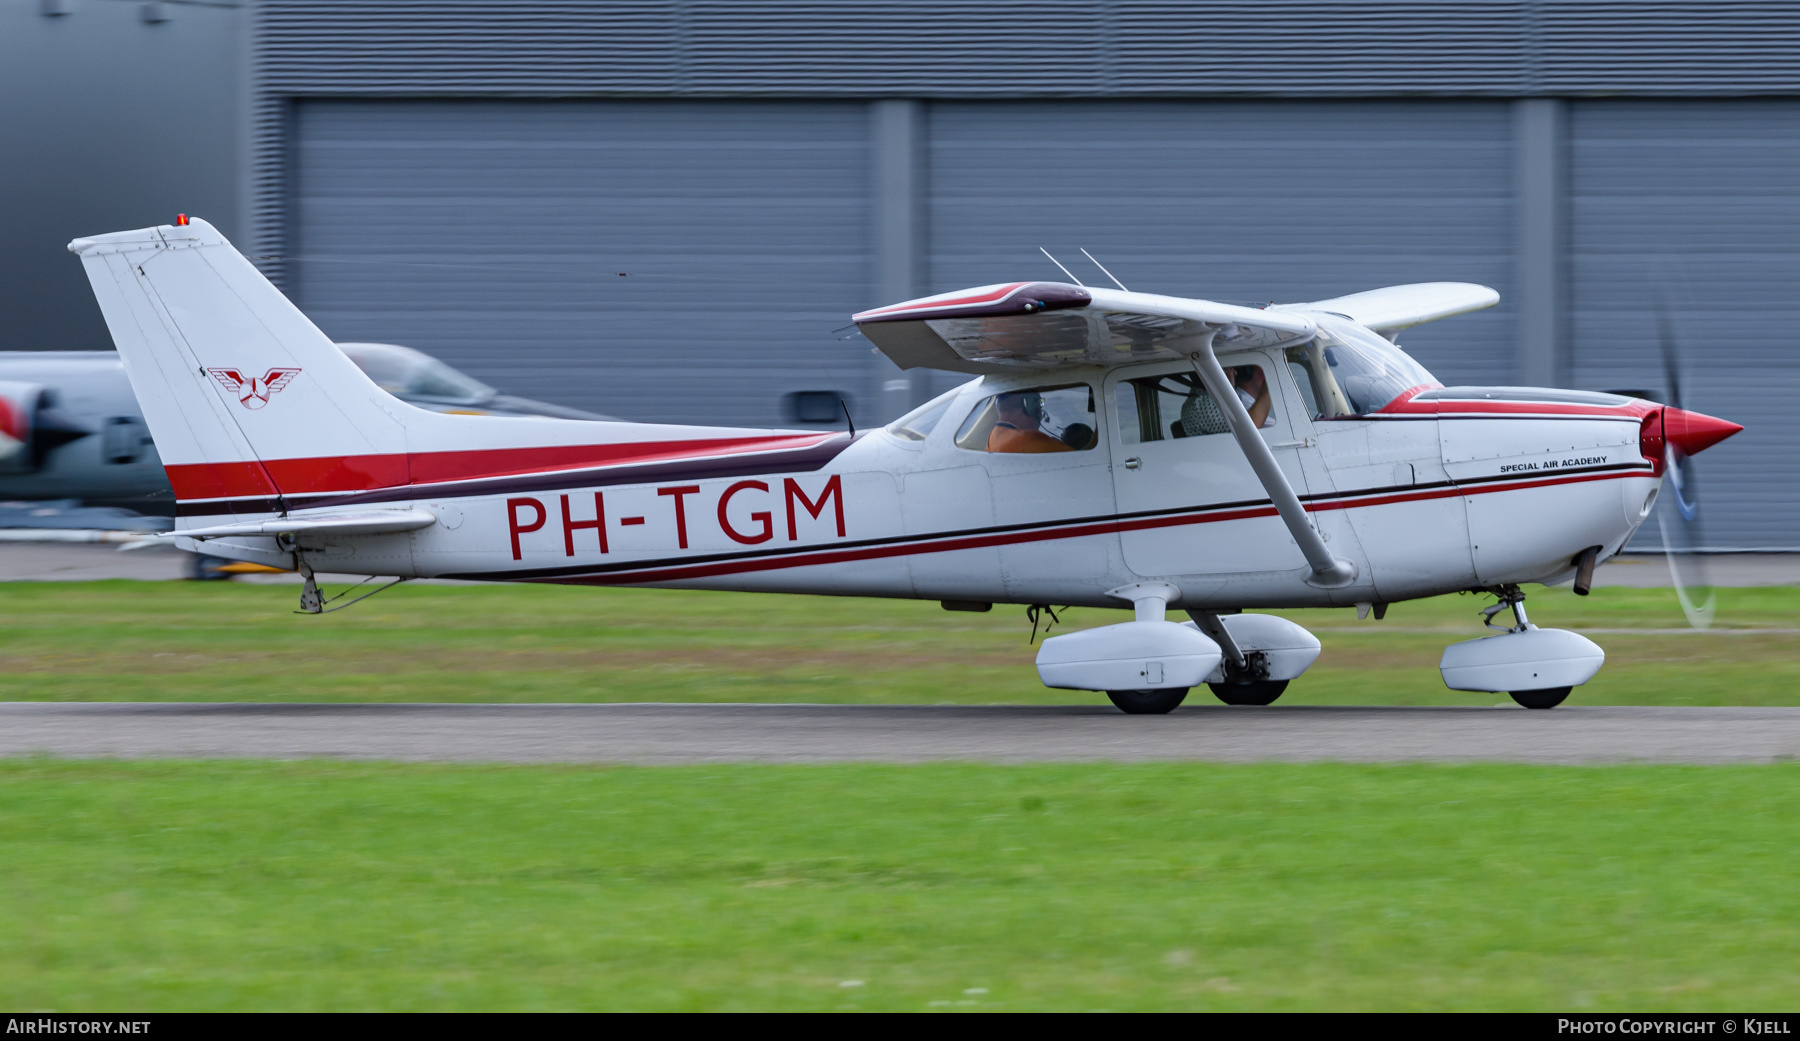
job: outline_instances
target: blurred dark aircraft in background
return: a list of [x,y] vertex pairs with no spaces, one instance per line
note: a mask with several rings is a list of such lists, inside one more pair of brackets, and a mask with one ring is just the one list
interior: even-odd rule
[[[111,351],[0,352],[0,504],[57,502],[64,511],[82,503],[89,507],[119,507],[147,514],[173,515],[174,496],[118,355]],[[346,343],[337,345],[383,389],[414,406],[443,413],[601,420],[611,417],[503,394],[421,351],[393,344]],[[78,523],[60,524],[43,515],[52,527],[93,527],[91,516]],[[42,507],[24,511],[24,515],[42,514]],[[0,527],[16,526],[0,515]],[[20,512],[16,506],[0,514]]]

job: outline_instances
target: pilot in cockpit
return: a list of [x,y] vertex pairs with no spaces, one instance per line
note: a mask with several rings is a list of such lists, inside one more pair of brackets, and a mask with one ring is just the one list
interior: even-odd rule
[[1073,446],[1040,430],[1041,396],[1036,390],[998,394],[996,402],[998,417],[988,436],[986,451],[1001,453],[1048,453],[1074,451]]

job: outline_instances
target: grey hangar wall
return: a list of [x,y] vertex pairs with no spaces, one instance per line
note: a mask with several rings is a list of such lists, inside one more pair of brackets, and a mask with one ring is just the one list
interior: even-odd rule
[[244,191],[248,245],[332,336],[410,342],[511,390],[634,418],[779,423],[781,394],[837,386],[856,398],[860,422],[875,422],[949,384],[949,376],[902,376],[841,331],[851,310],[922,293],[1017,277],[1056,277],[1037,245],[1067,258],[1086,245],[1132,287],[1242,301],[1313,298],[1398,282],[1454,278],[1496,286],[1500,308],[1413,330],[1400,341],[1447,383],[1530,383],[1661,390],[1655,309],[1665,306],[1688,359],[1688,404],[1749,427],[1706,457],[1710,543],[1719,547],[1793,547],[1795,444],[1787,414],[1800,369],[1788,346],[1800,267],[1800,11],[1774,2],[1263,3],[951,2],[910,4],[532,0],[528,2],[260,0],[251,6]]
[[[1786,505],[1765,477],[1796,456],[1785,416],[1800,368],[1786,347],[1800,265],[1800,190],[1788,177],[1800,145],[1800,105],[1782,101],[1575,101],[1554,103],[1550,226],[1534,230],[1519,202],[1521,139],[1543,115],[1505,101],[1118,101],[912,102],[528,100],[304,101],[295,105],[292,291],[333,337],[409,342],[513,391],[641,419],[778,424],[788,392],[840,388],[858,403],[859,422],[876,422],[948,385],[951,376],[896,373],[843,328],[851,311],[921,293],[1023,277],[1061,277],[1035,250],[1045,244],[1092,281],[1075,247],[1087,246],[1133,288],[1251,302],[1306,299],[1407,281],[1469,280],[1500,289],[1500,308],[1412,331],[1401,342],[1446,382],[1661,389],[1655,309],[1667,306],[1689,362],[1689,403],[1750,427],[1706,460],[1716,545],[1787,546]],[[1520,287],[1538,278],[1537,332],[1521,336]]]

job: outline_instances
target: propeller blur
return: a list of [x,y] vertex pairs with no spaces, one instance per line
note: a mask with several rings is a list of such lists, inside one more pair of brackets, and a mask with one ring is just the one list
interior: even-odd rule
[[1709,628],[1716,612],[1716,595],[1710,580],[1700,514],[1699,480],[1692,456],[1744,429],[1737,424],[1683,409],[1681,352],[1665,287],[1658,306],[1657,318],[1668,403],[1663,412],[1664,470],[1668,494],[1658,512],[1658,527],[1673,585],[1687,621],[1696,629]]

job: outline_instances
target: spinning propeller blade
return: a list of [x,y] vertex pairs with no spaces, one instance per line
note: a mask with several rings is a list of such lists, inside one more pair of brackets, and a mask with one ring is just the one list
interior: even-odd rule
[[1692,456],[1742,429],[1736,424],[1684,410],[1679,346],[1666,296],[1659,303],[1657,316],[1667,395],[1662,417],[1666,484],[1657,506],[1657,517],[1672,580],[1686,619],[1696,630],[1709,628],[1716,610],[1716,594],[1711,584],[1703,548],[1698,481]]

